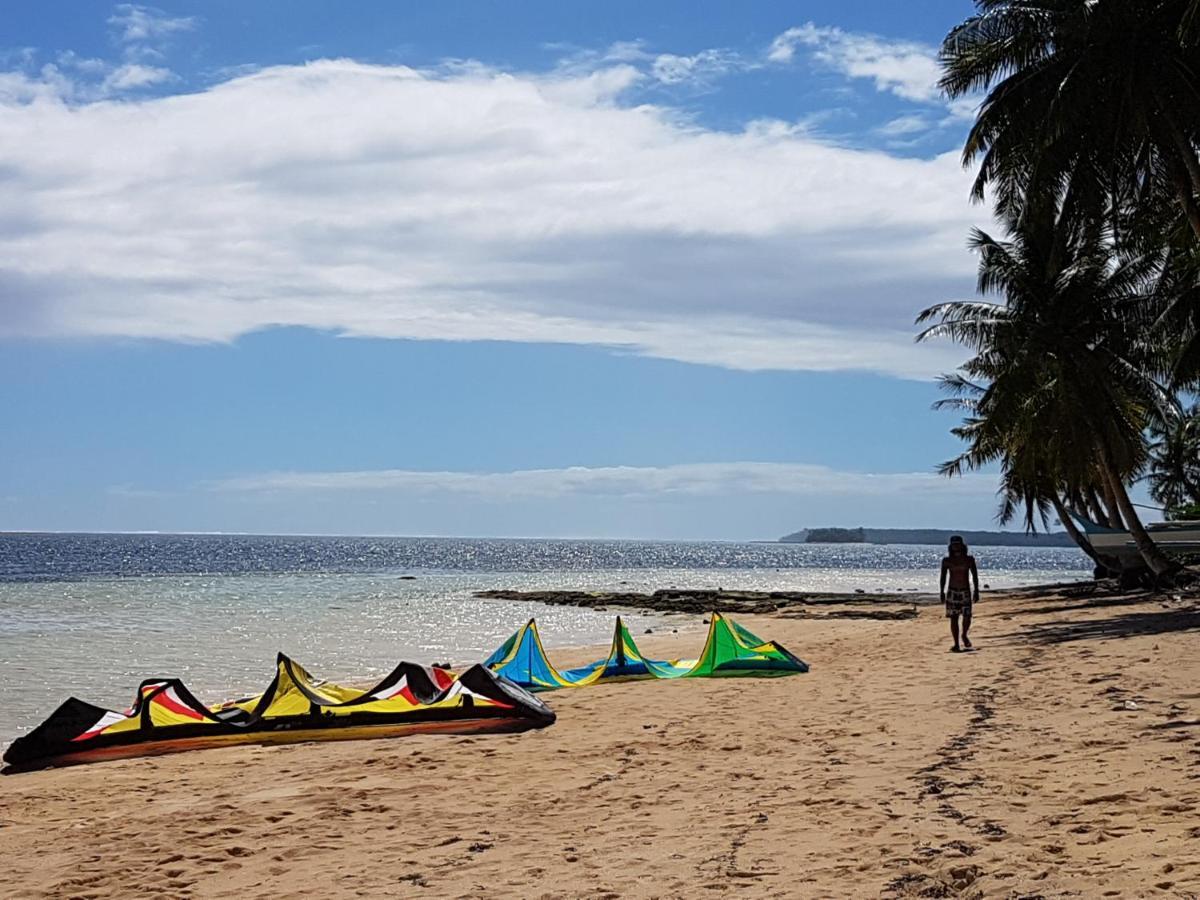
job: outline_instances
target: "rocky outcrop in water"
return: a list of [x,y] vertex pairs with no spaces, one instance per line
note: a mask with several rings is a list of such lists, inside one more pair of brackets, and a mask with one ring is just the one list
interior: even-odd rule
[[474,596],[480,598],[538,602],[546,604],[601,609],[612,607],[624,607],[662,612],[698,614],[713,612],[754,614],[769,613],[793,607],[876,605],[882,603],[916,605],[938,603],[937,595],[914,593],[875,593],[857,592],[849,594],[779,591],[764,592],[711,589],[683,589],[667,588],[648,593],[630,592],[600,592],[563,590],[523,591],[498,589],[475,592]]

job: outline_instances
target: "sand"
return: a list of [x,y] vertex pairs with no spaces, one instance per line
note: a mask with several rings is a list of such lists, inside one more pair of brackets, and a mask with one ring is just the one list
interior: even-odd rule
[[[434,737],[209,751],[12,776],[0,782],[0,897],[457,897],[1196,896],[1200,891],[1200,610],[1193,600],[1025,595],[986,599],[977,610],[977,653],[952,655],[939,608],[902,621],[761,616],[745,620],[757,633],[778,639],[813,665],[809,675],[771,680],[711,680],[613,685],[548,694],[560,720],[548,730],[512,736]],[[698,634],[640,637],[647,650],[695,651]]]

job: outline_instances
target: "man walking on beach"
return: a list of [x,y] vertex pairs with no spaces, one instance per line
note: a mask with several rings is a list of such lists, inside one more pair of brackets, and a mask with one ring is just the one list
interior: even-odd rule
[[[940,592],[951,626],[953,641],[952,652],[960,652],[964,649],[971,650],[972,646],[968,634],[972,619],[972,608],[979,596],[979,577],[974,557],[968,554],[968,548],[961,536],[955,535],[950,538],[947,555],[942,561],[940,577]],[[962,620],[961,635],[962,643],[960,647],[960,637],[959,618],[961,614]]]

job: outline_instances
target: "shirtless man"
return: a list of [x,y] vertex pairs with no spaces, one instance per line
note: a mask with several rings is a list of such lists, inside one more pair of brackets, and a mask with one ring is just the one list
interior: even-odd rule
[[[947,556],[942,561],[940,577],[941,598],[951,625],[951,631],[954,642],[951,652],[961,652],[964,648],[971,651],[972,647],[968,634],[972,619],[972,607],[979,597],[979,577],[974,557],[968,554],[967,546],[961,536],[955,535],[950,538]],[[963,644],[960,648],[959,615],[962,619],[961,639]]]

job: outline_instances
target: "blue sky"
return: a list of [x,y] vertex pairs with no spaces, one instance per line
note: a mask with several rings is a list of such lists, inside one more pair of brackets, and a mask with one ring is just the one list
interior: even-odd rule
[[968,227],[988,222],[957,159],[972,104],[946,104],[935,91],[934,48],[969,3],[581,4],[226,2],[145,5],[42,2],[9,10],[0,55],[0,472],[0,529],[169,530],[764,539],[811,524],[988,526],[994,506],[991,475],[950,482],[930,474],[955,449],[949,416],[931,412],[933,376],[958,362],[954,347],[913,345],[912,316],[925,304],[972,293],[974,262],[964,247]]

